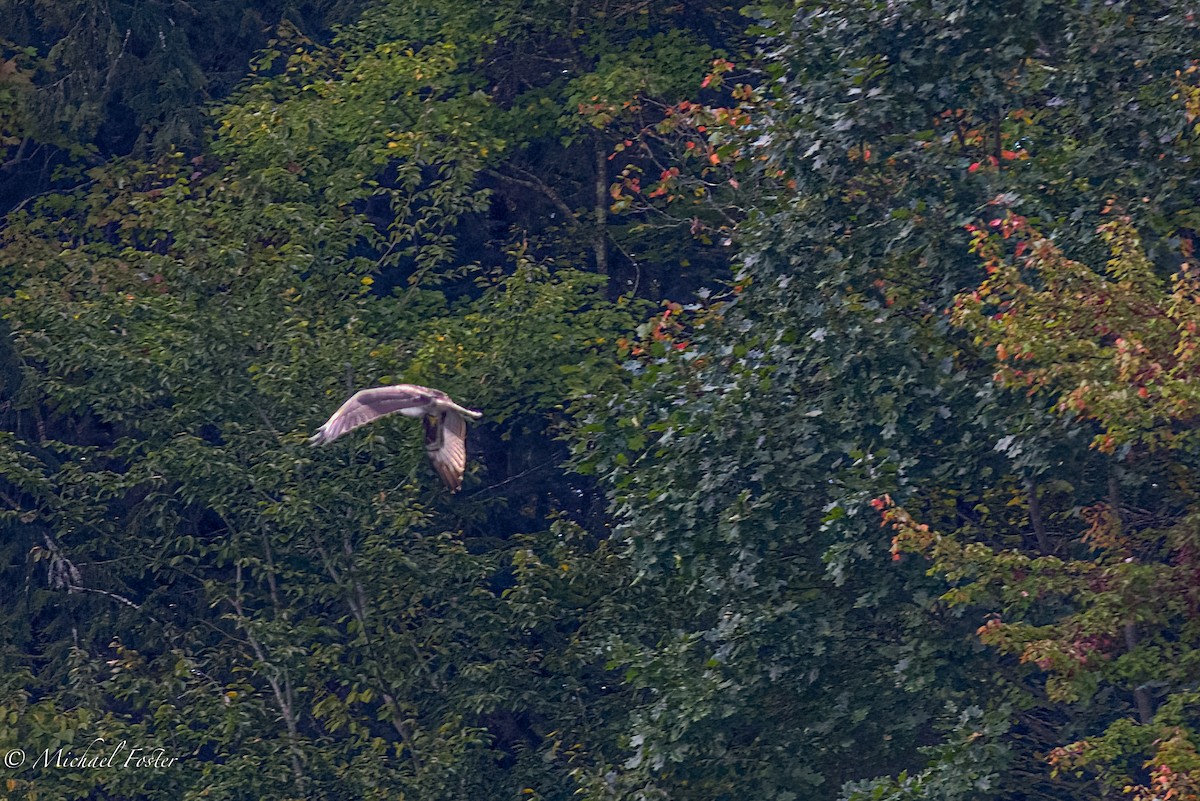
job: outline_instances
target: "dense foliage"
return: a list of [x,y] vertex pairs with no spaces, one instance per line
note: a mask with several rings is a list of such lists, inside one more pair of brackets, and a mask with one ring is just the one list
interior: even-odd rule
[[[1183,3],[1068,0],[872,2],[541,2],[96,3],[26,3],[0,14],[0,312],[0,552],[3,556],[0,723],[1,795],[16,798],[809,799],[1158,798],[1200,799],[1200,722],[1197,718],[1196,364],[1200,315],[1200,17]],[[437,386],[486,416],[471,426],[464,491],[448,494],[426,464],[417,425],[390,418],[319,451],[304,440],[353,389],[401,381]],[[133,747],[175,761],[129,767]],[[119,749],[116,765],[86,762]]]

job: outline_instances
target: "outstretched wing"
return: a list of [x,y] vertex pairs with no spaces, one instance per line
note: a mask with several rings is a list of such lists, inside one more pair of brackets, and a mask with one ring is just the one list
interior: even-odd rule
[[309,440],[311,445],[322,445],[333,441],[353,430],[369,423],[380,417],[407,410],[410,415],[419,415],[421,410],[436,398],[432,391],[413,385],[396,385],[363,390],[357,393],[344,403],[317,431]]
[[424,416],[425,436],[425,447],[435,470],[452,494],[460,489],[466,462],[466,443],[467,429],[464,417],[454,410],[445,410],[435,415]]

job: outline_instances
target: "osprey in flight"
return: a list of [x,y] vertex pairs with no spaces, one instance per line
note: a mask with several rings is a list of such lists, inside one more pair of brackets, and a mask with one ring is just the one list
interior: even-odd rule
[[445,485],[454,493],[460,489],[466,462],[466,416],[477,420],[483,413],[459,406],[445,393],[439,390],[411,384],[402,384],[362,390],[356,393],[339,408],[308,441],[313,446],[326,444],[378,418],[398,412],[404,416],[424,419],[425,448],[434,467]]

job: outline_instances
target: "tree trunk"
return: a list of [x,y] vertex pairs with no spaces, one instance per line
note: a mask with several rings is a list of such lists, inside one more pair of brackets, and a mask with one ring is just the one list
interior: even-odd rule
[[607,249],[607,224],[609,189],[607,153],[601,138],[597,135],[594,140],[595,158],[595,171],[594,244],[593,242],[596,270],[599,274],[608,276],[609,272]]

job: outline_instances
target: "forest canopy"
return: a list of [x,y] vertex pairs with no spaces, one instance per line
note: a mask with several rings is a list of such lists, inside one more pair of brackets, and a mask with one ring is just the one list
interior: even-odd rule
[[[0,756],[0,799],[411,799],[907,801],[1128,798],[1200,800],[1200,255],[1200,11],[1169,0],[933,0],[494,2],[0,1]],[[391,415],[317,450],[306,439],[356,389],[399,383],[435,387],[484,417],[470,425],[462,491],[452,494],[428,465],[419,424]]]

